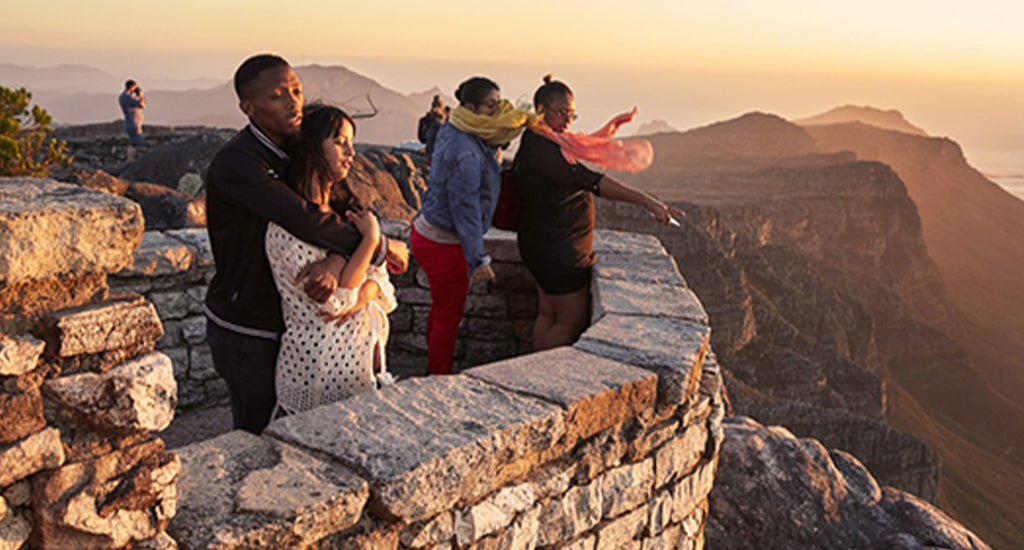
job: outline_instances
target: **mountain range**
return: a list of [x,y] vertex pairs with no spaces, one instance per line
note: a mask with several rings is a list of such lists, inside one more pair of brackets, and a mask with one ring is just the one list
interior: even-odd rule
[[[357,142],[395,144],[415,138],[417,120],[428,110],[433,95],[441,94],[450,105],[455,101],[437,88],[406,95],[382,86],[379,82],[340,66],[307,65],[294,67],[303,82],[307,101],[323,101],[337,105],[354,115],[376,113],[372,118],[360,118],[357,123]],[[0,85],[7,87],[27,87],[33,94],[33,101],[47,109],[57,125],[96,123],[119,119],[121,115],[116,99],[123,87],[124,80],[94,68],[77,65],[67,65],[46,69],[0,65]],[[159,84],[176,84],[172,82],[140,82],[148,99],[144,120],[149,124],[176,126],[191,125],[237,128],[245,124],[232,84],[226,81],[212,85],[207,81],[197,81],[201,86],[183,89],[179,80],[175,89],[161,88]]]

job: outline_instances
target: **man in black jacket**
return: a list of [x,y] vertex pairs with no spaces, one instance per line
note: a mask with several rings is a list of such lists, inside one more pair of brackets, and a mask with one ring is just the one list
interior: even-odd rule
[[[279,297],[265,253],[264,238],[268,221],[273,221],[302,240],[332,251],[327,258],[304,267],[300,275],[307,295],[321,303],[334,293],[343,259],[355,250],[362,238],[359,232],[334,212],[322,212],[317,205],[306,202],[283,181],[289,161],[283,147],[300,132],[304,100],[301,81],[285,60],[273,55],[257,55],[246,60],[233,75],[240,106],[250,123],[216,154],[207,172],[207,225],[217,270],[204,302],[208,337],[215,369],[228,384],[235,427],[259,434],[268,423],[275,403],[274,375],[280,336],[284,329]],[[403,242],[383,238],[374,260],[378,266],[387,261],[392,271],[401,272],[407,268],[408,253]]]

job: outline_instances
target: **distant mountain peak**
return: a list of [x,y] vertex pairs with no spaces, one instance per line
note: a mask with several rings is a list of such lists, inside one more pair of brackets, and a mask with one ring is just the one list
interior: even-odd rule
[[677,132],[678,130],[672,126],[667,121],[660,119],[656,119],[644,123],[637,129],[634,135],[648,135],[660,133],[664,133]]
[[885,110],[869,106],[846,105],[834,108],[824,113],[792,121],[802,126],[849,123],[858,122],[871,126],[921,136],[928,136],[927,132],[907,121],[903,114],[895,109]]

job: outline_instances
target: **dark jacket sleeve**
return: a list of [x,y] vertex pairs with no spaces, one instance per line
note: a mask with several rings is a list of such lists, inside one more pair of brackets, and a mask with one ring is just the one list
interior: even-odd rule
[[564,158],[558,145],[539,136],[530,141],[534,141],[527,154],[535,170],[539,172],[545,180],[576,190],[586,190],[598,194],[598,185],[603,175],[588,168],[581,163],[571,164]]
[[216,182],[210,190],[268,220],[276,223],[303,241],[341,254],[347,257],[353,253],[363,238],[358,231],[334,212],[323,212],[317,205],[307,202],[269,172],[270,168],[258,157],[244,151],[235,150],[217,156],[209,168],[208,182]]

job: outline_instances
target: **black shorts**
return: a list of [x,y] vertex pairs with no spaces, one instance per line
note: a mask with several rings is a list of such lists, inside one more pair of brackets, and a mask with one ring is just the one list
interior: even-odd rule
[[520,241],[519,248],[521,257],[524,264],[529,270],[542,290],[549,295],[562,295],[574,293],[586,287],[590,282],[592,270],[592,265],[583,267],[566,265],[562,262],[557,254],[552,254],[542,250],[533,250],[533,247],[525,246]]

